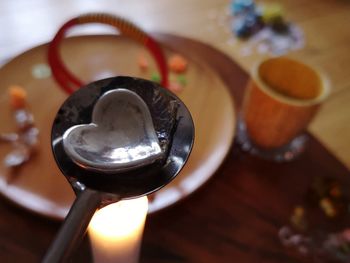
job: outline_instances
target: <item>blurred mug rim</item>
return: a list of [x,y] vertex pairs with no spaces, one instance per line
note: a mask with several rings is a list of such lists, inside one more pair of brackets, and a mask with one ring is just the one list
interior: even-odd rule
[[[307,63],[303,62],[299,60],[290,58],[285,56],[278,57],[272,57],[264,59],[255,64],[253,67],[251,78],[252,81],[256,82],[256,86],[270,97],[276,100],[290,105],[297,106],[311,106],[319,104],[323,102],[329,95],[331,90],[330,87],[330,81],[320,69]],[[267,62],[273,60],[283,60],[295,63],[306,66],[316,74],[320,81],[321,85],[321,90],[320,94],[316,97],[311,99],[300,99],[284,95],[276,91],[272,88],[264,81],[263,81],[259,72],[261,65]]]

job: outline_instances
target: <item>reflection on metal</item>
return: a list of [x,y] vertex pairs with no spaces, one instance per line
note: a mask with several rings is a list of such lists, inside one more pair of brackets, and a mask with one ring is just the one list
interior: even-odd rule
[[64,149],[68,156],[77,164],[87,169],[105,172],[120,172],[130,170],[142,166],[148,165],[161,158],[163,158],[164,154],[160,146],[153,124],[150,112],[146,104],[141,97],[134,92],[124,89],[117,89],[105,93],[97,102],[93,110],[92,119],[93,123],[73,126],[64,133],[63,140]]

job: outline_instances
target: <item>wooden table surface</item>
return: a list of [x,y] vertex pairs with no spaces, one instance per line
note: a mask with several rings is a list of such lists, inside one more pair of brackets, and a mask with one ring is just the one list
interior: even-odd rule
[[[86,12],[97,11],[103,11],[124,16],[139,24],[147,31],[158,31],[167,32],[200,40],[217,48],[232,58],[247,71],[263,56],[256,54],[249,56],[242,56],[241,49],[245,43],[232,44],[228,11],[229,0],[189,0],[185,1],[165,0],[130,0],[126,1],[118,0],[101,0],[97,1],[89,0],[18,0],[14,1],[0,0],[0,62],[12,57],[31,47],[50,40],[60,25],[73,16]],[[348,167],[350,167],[350,108],[348,104],[350,100],[350,54],[349,50],[350,42],[350,1],[344,0],[335,0],[331,1],[321,0],[298,1],[292,0],[275,1],[283,5],[287,19],[302,27],[305,34],[306,44],[303,49],[290,53],[291,56],[301,59],[318,67],[325,72],[331,81],[333,89],[332,95],[310,127],[310,131]],[[90,32],[107,30],[94,27]],[[268,1],[257,1],[261,3]]]

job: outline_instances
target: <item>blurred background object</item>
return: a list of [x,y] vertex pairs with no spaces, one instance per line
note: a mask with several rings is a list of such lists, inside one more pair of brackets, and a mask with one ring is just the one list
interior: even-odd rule
[[[210,44],[222,51],[232,58],[248,72],[256,61],[268,55],[259,53],[249,56],[242,56],[242,48],[246,47],[246,42],[235,39],[232,32],[231,17],[231,0],[205,0],[175,1],[149,0],[139,1],[135,0],[123,1],[102,0],[98,1],[88,0],[61,1],[53,0],[22,0],[12,1],[0,0],[0,60],[2,64],[7,60],[34,46],[49,41],[60,26],[71,17],[87,12],[107,12],[126,17],[139,25],[147,31],[157,31],[173,33],[182,36],[190,37]],[[297,1],[289,0],[284,0],[277,2],[288,21],[292,21],[303,30],[305,39],[304,48],[288,53],[291,57],[302,59],[318,67],[329,76],[333,89],[332,95],[310,127],[311,132],[323,143],[345,164],[350,168],[350,141],[347,136],[350,132],[350,108],[346,105],[350,99],[350,77],[348,73],[350,62],[349,44],[350,38],[350,32],[348,27],[350,20],[350,2],[342,0],[330,1],[312,0],[302,4]],[[94,25],[79,29],[79,33],[108,33],[114,30],[98,25]],[[255,1],[260,5],[271,3],[276,3],[276,1]]]

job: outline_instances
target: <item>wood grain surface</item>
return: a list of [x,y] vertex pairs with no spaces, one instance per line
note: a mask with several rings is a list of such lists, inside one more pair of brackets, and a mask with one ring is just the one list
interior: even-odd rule
[[[277,236],[279,228],[288,223],[291,211],[294,206],[303,202],[303,197],[314,176],[338,178],[345,185],[349,185],[348,170],[311,135],[307,151],[294,162],[283,164],[277,164],[256,159],[240,152],[237,147],[233,147],[226,160],[210,182],[194,194],[175,206],[151,216],[147,220],[141,256],[141,263],[174,262],[241,262],[313,262],[308,258],[302,258],[282,246]],[[1,262],[38,262],[45,252],[59,227],[58,223],[32,215],[1,200],[0,205],[0,254]],[[166,35],[156,35],[162,42],[194,57],[206,58],[222,79],[229,86],[237,101],[236,105],[239,106],[248,76],[241,68],[226,56],[211,47],[188,39]],[[74,256],[73,262],[92,262],[88,241],[86,240]],[[334,225],[319,215],[313,215],[314,224],[324,229],[333,229]],[[340,227],[349,222],[338,221],[335,227]]]
[[[69,19],[82,13],[102,11],[127,17],[148,31],[156,31],[173,33],[195,39],[211,45],[233,58],[246,72],[250,72],[254,64],[266,55],[256,53],[248,56],[242,55],[242,49],[247,44],[243,41],[232,41],[231,24],[228,15],[228,6],[232,0],[190,0],[186,1],[164,0],[101,0],[97,1],[89,0],[18,0],[14,1],[0,0],[0,63],[32,47],[50,40],[61,25]],[[349,73],[350,59],[349,45],[350,41],[350,31],[348,26],[350,22],[350,0],[334,0],[330,1],[320,0],[299,1],[291,0],[274,1],[270,0],[256,0],[257,3],[273,3],[277,2],[282,5],[287,20],[294,22],[303,29],[305,37],[305,48],[289,53],[291,57],[298,58],[318,67],[325,72],[331,81],[333,92],[330,98],[310,126],[310,131],[321,141],[345,164],[350,168],[350,108],[348,104],[350,97],[350,77]],[[94,32],[105,33],[111,30],[94,25],[90,28],[84,27],[84,31],[89,33]]]

